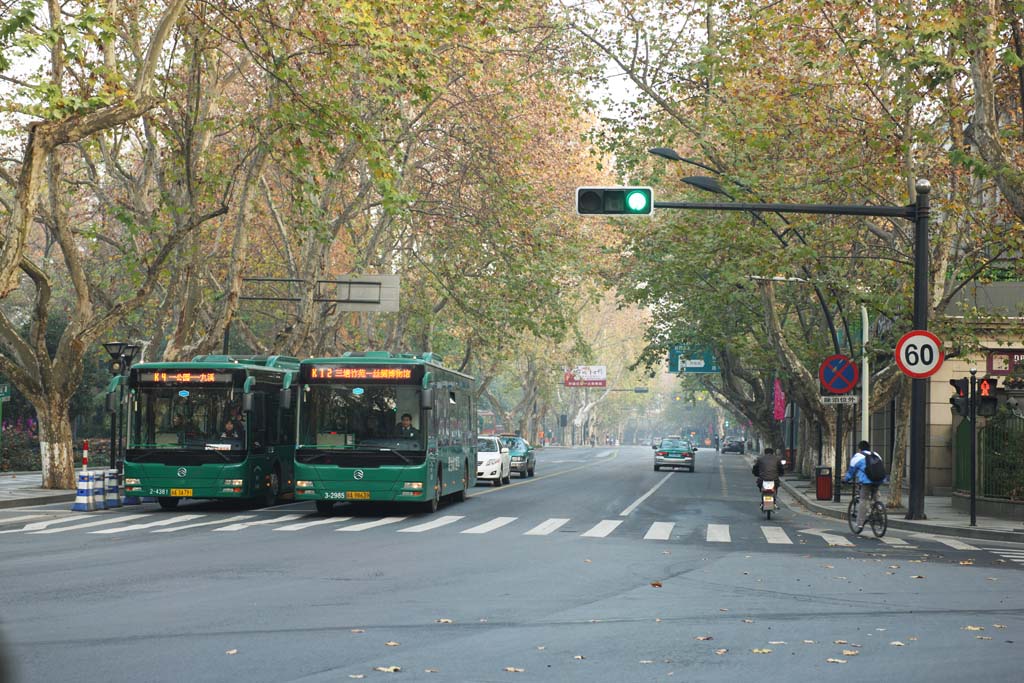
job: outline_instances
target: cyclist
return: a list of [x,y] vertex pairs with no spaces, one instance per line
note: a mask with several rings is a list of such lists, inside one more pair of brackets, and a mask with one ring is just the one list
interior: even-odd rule
[[858,452],[851,457],[849,466],[843,477],[843,481],[849,483],[854,482],[858,488],[859,503],[856,522],[856,532],[860,533],[863,529],[867,515],[873,504],[879,500],[878,492],[881,481],[877,482],[868,477],[865,469],[867,456],[873,454],[868,441],[863,440],[858,443]]

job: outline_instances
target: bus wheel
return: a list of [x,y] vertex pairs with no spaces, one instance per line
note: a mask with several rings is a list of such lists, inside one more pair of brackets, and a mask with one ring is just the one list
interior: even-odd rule
[[162,509],[169,510],[177,508],[179,503],[180,499],[176,497],[159,497],[157,501]]
[[332,513],[334,505],[333,501],[325,500],[316,500],[315,503],[316,510],[318,514],[324,515],[328,515]]
[[437,474],[432,496],[430,500],[424,503],[423,502],[424,511],[431,514],[436,512],[440,503],[442,484],[442,473],[439,468]]
[[280,494],[280,476],[279,471],[276,466],[270,475],[268,475],[264,491],[262,497],[262,507],[268,507],[273,506],[277,501]]
[[454,494],[453,494],[452,498],[454,502],[464,502],[466,499],[466,495],[468,487],[468,463],[464,463],[462,479],[462,489]]

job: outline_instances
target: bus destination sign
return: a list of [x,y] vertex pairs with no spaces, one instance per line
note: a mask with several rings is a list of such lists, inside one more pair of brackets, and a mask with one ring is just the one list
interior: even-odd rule
[[324,382],[342,382],[401,384],[419,384],[421,377],[421,368],[414,366],[370,365],[334,364],[318,363],[303,366],[303,376],[304,380],[311,383]]
[[167,385],[188,385],[221,384],[232,383],[232,374],[228,372],[219,372],[195,370],[187,371],[148,371],[140,373],[139,381],[144,384]]

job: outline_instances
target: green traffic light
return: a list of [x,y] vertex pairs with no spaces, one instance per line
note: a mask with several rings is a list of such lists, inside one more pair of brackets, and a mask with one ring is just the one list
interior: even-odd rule
[[626,205],[630,213],[645,213],[648,207],[649,203],[648,193],[643,190],[635,190],[626,194]]

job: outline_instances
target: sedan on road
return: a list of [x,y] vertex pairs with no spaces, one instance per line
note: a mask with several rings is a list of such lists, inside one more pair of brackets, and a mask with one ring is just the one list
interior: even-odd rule
[[498,438],[493,436],[480,436],[477,442],[477,480],[490,480],[495,487],[510,483],[511,465],[510,450],[503,446]]
[[535,472],[536,460],[533,447],[523,438],[516,436],[501,436],[500,440],[503,448],[508,448],[511,458],[511,470],[519,473],[520,478],[533,477]]
[[690,472],[694,472],[696,448],[689,441],[680,439],[664,439],[655,450],[654,459],[654,470],[658,471],[663,467],[686,467]]
[[721,450],[722,453],[734,453],[745,454],[745,445],[742,438],[734,437],[729,437],[724,440]]

